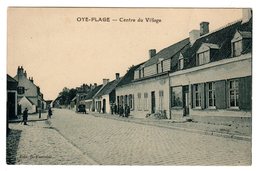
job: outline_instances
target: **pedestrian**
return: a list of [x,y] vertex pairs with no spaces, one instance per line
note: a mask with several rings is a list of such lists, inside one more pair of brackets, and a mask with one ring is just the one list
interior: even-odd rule
[[118,111],[117,106],[118,105],[114,104],[114,110],[115,114],[118,114]]
[[25,110],[23,112],[23,119],[24,125],[27,125],[28,115],[28,109],[26,107]]
[[52,114],[51,106],[50,108],[49,106],[47,119],[51,118]]

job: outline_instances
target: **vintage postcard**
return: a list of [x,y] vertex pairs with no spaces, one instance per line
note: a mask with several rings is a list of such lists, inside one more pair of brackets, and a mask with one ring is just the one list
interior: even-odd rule
[[7,13],[7,77],[6,163],[12,165],[131,165],[202,166],[247,166],[252,164],[252,36],[253,17],[251,8],[83,8],[9,7]]

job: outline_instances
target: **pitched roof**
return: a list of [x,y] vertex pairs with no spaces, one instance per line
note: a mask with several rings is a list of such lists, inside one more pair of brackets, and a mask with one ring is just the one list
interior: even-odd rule
[[168,59],[172,57],[182,49],[188,44],[189,44],[189,38],[185,38],[187,39],[184,39],[170,46],[165,48],[160,51],[154,56],[147,61],[146,61],[144,65],[145,67],[148,66],[152,65],[158,62],[159,59],[164,59],[162,60]]
[[[184,69],[192,67],[196,65],[196,54],[197,50],[201,47],[202,44],[207,43],[214,44],[218,46],[219,46],[219,50],[211,56],[211,62],[231,57],[232,51],[231,45],[231,41],[233,37],[237,30],[241,32],[252,32],[252,18],[250,21],[244,24],[243,25],[241,20],[240,20],[230,24],[220,29],[202,36],[194,42],[194,44],[183,53],[185,63],[184,65]],[[247,36],[249,35],[246,33],[246,37]]]
[[35,103],[28,98],[29,97],[23,96],[19,101],[18,103],[20,103],[20,101],[24,98],[28,100],[32,105],[36,105],[37,104],[33,104]]
[[17,83],[17,79],[16,81],[14,78],[7,74],[7,81],[9,82],[13,82]]
[[103,87],[101,91],[96,94],[95,97],[99,97],[103,95],[109,94],[110,93],[115,89],[117,85],[120,81],[120,79],[116,79],[114,80],[109,82]]
[[143,64],[145,63],[140,63],[140,64],[133,66],[128,70],[126,74],[122,77],[120,81],[117,85],[117,87],[125,85],[131,83],[132,80],[134,80],[134,71],[138,68]]
[[96,87],[88,93],[87,94],[85,98],[85,100],[92,99],[95,95],[102,87],[104,85],[99,85]]

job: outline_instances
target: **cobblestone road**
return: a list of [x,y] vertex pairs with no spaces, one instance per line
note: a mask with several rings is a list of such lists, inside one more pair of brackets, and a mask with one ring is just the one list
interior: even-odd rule
[[[108,119],[91,115],[77,114],[73,111],[67,110],[55,109],[53,118],[51,120],[51,124],[69,142],[86,156],[90,157],[99,164],[108,165],[251,165],[251,142],[212,136],[191,133],[153,126],[139,124]],[[60,148],[55,150],[61,154],[66,153],[66,150]],[[67,161],[61,161],[62,163],[66,163]],[[51,141],[56,142],[55,138]]]

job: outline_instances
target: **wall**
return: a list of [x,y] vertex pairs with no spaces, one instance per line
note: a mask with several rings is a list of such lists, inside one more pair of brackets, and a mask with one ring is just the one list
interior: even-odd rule
[[[163,101],[163,110],[166,110],[167,116],[169,119],[169,84],[168,75],[158,77],[149,79],[136,82],[126,85],[122,87],[117,87],[116,90],[116,96],[126,95],[133,94],[134,96],[134,108],[129,115],[133,115],[135,117],[141,118],[145,118],[146,114],[151,113],[151,91],[155,91],[156,110],[160,109],[159,108],[159,91],[163,89],[164,94]],[[148,93],[148,109],[147,111],[143,109],[144,93]],[[138,93],[141,93],[141,102],[142,110],[138,110],[137,108],[138,102]]]
[[246,54],[239,57],[237,57],[223,60],[214,62],[196,67],[189,69],[184,70],[175,72],[170,74],[170,85],[172,86],[187,85],[197,83],[215,81],[219,80],[235,78],[239,77],[243,77],[252,75],[252,66],[251,68],[252,61],[251,54]]
[[[252,68],[251,66],[252,62],[251,53],[243,55],[239,57],[232,58],[214,62],[193,68],[175,72],[170,74],[170,85],[173,86],[189,85],[198,83],[202,83],[221,80],[226,80],[236,78],[244,77],[252,75]],[[189,102],[190,110],[190,115],[193,119],[201,121],[205,118],[205,121],[210,122],[215,118],[219,118],[217,122],[221,123],[226,121],[222,118],[232,118],[237,117],[248,118],[252,117],[251,111],[245,112],[246,111],[237,110],[223,109],[225,110],[208,109],[200,110],[191,108],[192,104],[191,97]],[[173,116],[178,117],[182,114],[180,110],[172,110]],[[229,121],[226,119],[227,123]],[[191,88],[190,91],[191,94]],[[222,90],[225,91],[227,90]]]

